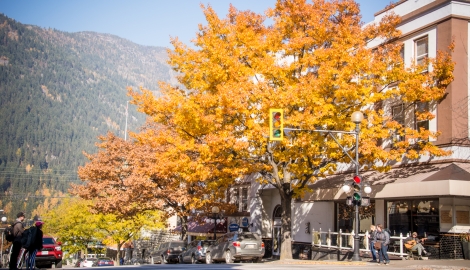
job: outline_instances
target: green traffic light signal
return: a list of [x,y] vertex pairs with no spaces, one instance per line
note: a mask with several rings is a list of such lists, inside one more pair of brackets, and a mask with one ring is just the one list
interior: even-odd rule
[[361,200],[361,196],[360,193],[356,192],[353,194],[353,200],[356,201],[360,201]]

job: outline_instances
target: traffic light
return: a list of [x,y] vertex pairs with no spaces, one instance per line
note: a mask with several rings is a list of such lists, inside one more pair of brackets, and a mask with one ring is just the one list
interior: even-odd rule
[[352,185],[354,190],[353,199],[354,202],[360,203],[361,201],[361,185],[362,177],[358,175],[355,175],[353,179],[354,180]]
[[270,140],[278,141],[282,141],[283,139],[283,110],[281,109],[270,109],[269,124],[270,122]]

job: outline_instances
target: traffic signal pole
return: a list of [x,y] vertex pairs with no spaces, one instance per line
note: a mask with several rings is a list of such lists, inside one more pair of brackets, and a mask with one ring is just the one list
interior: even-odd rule
[[[355,202],[355,224],[354,245],[354,249],[353,254],[352,261],[361,261],[360,252],[359,248],[360,242],[359,231],[360,227],[359,210],[359,205],[361,201],[360,200]],[[355,162],[356,176],[359,176],[359,155],[358,151],[359,143],[360,122],[355,121],[356,126],[355,131],[356,142],[355,157]],[[363,183],[361,179],[359,184],[361,188],[360,192],[361,192]]]
[[[323,130],[309,130],[307,131],[321,132],[328,133],[342,150],[351,160],[355,165],[355,177],[359,177],[359,181],[358,185],[359,189],[357,192],[359,196],[359,200],[353,200],[355,213],[355,223],[354,246],[353,252],[352,261],[361,261],[360,252],[360,237],[359,235],[360,227],[359,208],[361,204],[362,198],[362,191],[363,183],[362,179],[359,174],[359,144],[360,124],[364,118],[362,112],[356,110],[351,116],[351,121],[355,123],[355,130],[351,132],[345,131]],[[282,132],[281,134],[283,135],[283,130],[300,131],[307,129],[301,129],[283,128],[283,113],[282,109],[270,109],[270,140],[281,140],[284,138],[276,135],[274,125],[279,118],[280,124],[278,127]],[[355,160],[350,156],[348,152],[340,143],[332,133],[354,134],[356,139],[355,146]],[[279,115],[280,119],[276,113],[280,113]],[[370,187],[368,188],[370,193]]]

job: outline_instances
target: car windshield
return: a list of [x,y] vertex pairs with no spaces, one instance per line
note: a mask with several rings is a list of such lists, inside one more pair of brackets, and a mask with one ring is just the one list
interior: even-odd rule
[[99,258],[98,260],[106,261],[110,261],[112,259],[108,258]]
[[256,235],[251,233],[246,233],[238,235],[238,239],[241,240],[247,239],[248,240],[256,240],[258,239]]
[[55,244],[55,242],[53,238],[43,238],[43,244]]
[[170,244],[170,248],[181,248],[185,245],[184,244],[183,242],[173,242],[171,243]]
[[205,247],[209,246],[213,243],[215,242],[212,240],[208,241],[207,239],[206,241],[202,241],[201,244],[201,245]]

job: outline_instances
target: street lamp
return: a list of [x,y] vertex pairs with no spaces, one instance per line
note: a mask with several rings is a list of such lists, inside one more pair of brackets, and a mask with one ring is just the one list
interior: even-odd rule
[[[4,238],[4,232],[5,228],[2,226],[1,241],[0,255],[1,259],[1,267],[4,268],[3,248]],[[7,222],[7,218],[4,214],[4,211],[2,210],[0,210],[1,214],[1,221],[2,225],[4,224]]]
[[214,240],[216,240],[216,235],[217,219],[217,215],[218,215],[220,210],[219,207],[215,206],[212,207],[212,212],[214,216],[213,221],[214,219]]
[[[359,142],[360,124],[364,118],[363,114],[359,111],[355,111],[351,116],[351,121],[356,124],[355,129],[356,146],[355,149],[355,166],[356,176],[359,176],[359,154],[358,150],[359,146]],[[354,237],[354,250],[353,254],[352,261],[361,261],[359,247],[360,243],[359,230],[360,226],[359,213],[359,207],[360,201],[355,202],[355,223],[356,231]],[[363,185],[362,180],[359,184],[362,186]],[[344,186],[343,189],[344,191]]]

